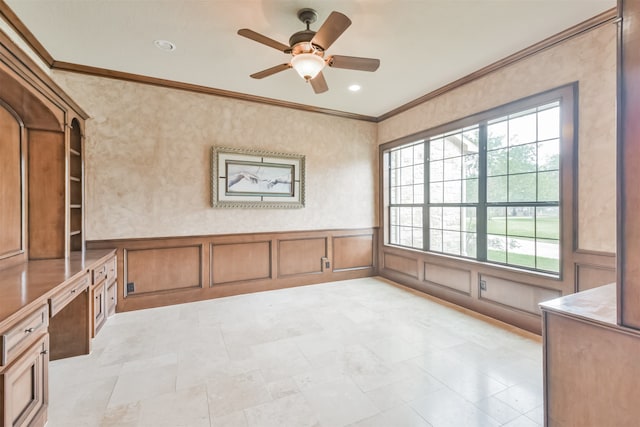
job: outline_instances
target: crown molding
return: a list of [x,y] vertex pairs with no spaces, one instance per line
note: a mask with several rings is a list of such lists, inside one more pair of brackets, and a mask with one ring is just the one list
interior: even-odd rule
[[0,15],[44,62],[51,67],[54,61],[53,57],[49,53],[7,4],[2,0],[0,0]]
[[51,68],[54,70],[60,70],[139,83],[206,94],[275,106],[330,115],[340,117],[364,121],[373,122],[377,121],[376,117],[317,107],[246,94],[204,86],[164,79],[151,77],[130,73],[54,60]]
[[381,122],[404,112],[414,107],[458,88],[466,84],[566,41],[607,24],[617,22],[620,18],[617,6],[504,58],[396,108],[377,117],[357,114],[284,101],[204,86],[151,77],[101,68],[65,62],[55,60],[3,0],[0,0],[0,14],[14,29],[34,51],[37,55],[53,69],[79,73],[146,84],[230,98],[305,111],[370,122]]
[[618,18],[618,9],[614,7],[581,23],[580,23],[524,49],[517,52],[463,77],[437,89],[386,113],[376,118],[378,122],[383,121],[462,86],[487,75],[500,69],[506,67],[575,37],[579,36],[587,32],[609,23],[617,22]]

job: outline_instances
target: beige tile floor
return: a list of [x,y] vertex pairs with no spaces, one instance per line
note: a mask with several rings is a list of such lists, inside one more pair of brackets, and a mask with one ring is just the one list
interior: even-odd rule
[[110,426],[320,427],[485,426],[537,426],[543,424],[541,343],[538,337],[473,316],[376,277],[237,296],[182,305],[117,314],[110,319],[95,340],[92,355],[51,362],[49,427]]

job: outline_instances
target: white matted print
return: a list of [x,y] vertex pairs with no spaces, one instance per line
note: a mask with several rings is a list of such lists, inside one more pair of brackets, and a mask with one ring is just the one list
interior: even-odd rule
[[217,207],[283,208],[297,208],[304,207],[304,175],[305,160],[304,155],[279,153],[231,148],[213,147],[212,152],[212,206]]

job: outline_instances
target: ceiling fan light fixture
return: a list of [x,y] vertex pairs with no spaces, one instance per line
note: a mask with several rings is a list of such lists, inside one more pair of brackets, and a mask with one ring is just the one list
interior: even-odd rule
[[319,55],[312,53],[302,53],[294,56],[291,61],[291,65],[302,78],[306,81],[308,81],[314,78],[321,72],[325,65],[324,59]]

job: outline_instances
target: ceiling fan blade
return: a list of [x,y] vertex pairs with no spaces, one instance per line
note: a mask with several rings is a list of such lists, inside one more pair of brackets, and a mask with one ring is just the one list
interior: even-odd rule
[[255,79],[261,79],[277,73],[285,70],[292,67],[291,66],[291,65],[287,63],[288,64],[283,64],[277,65],[275,66],[250,75],[250,77],[254,78]]
[[345,30],[351,25],[351,21],[348,17],[341,13],[333,11],[319,29],[316,33],[311,41],[312,44],[319,46],[326,51]]
[[315,93],[318,94],[328,91],[328,86],[322,72],[320,72],[316,77],[310,80],[311,85]]
[[346,56],[337,55],[333,55],[328,59],[327,63],[330,67],[348,69],[373,72],[377,70],[380,64],[380,60],[378,59],[367,58]]
[[263,35],[249,29],[240,29],[237,33],[242,36],[263,44],[283,52],[290,50],[290,46],[284,44]]

